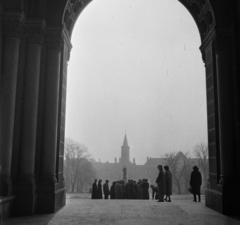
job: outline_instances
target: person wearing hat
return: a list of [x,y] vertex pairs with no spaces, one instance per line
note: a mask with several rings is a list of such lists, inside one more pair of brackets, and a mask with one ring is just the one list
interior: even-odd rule
[[109,184],[108,186],[109,180],[106,180],[106,181],[103,186],[104,198],[104,199],[108,199],[109,191]]
[[192,188],[192,193],[194,197],[194,200],[192,201],[196,202],[197,200],[196,196],[198,196],[198,202],[202,201],[201,200],[201,196],[200,193],[202,182],[202,177],[198,167],[194,165],[193,170],[191,174],[190,181],[190,185]]
[[102,182],[101,178],[98,182],[98,185],[97,189],[98,187],[97,192],[97,197],[98,199],[102,199]]
[[92,197],[90,198],[94,199],[97,199],[98,197],[98,190],[97,183],[97,179],[95,179],[93,184],[92,185]]
[[170,195],[172,195],[172,174],[170,170],[169,171],[169,166],[165,165],[167,166],[164,166],[165,172],[166,188],[166,196],[164,200],[168,202],[171,202],[171,198]]
[[158,185],[159,194],[159,198],[158,202],[164,202],[164,196],[166,193],[166,188],[165,173],[164,173],[162,165],[158,165],[159,174],[156,180],[156,182]]

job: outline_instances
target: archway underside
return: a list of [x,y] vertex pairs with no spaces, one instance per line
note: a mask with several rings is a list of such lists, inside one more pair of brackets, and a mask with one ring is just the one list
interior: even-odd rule
[[[39,0],[35,1],[3,0],[0,4],[0,167],[0,196],[4,196],[4,205],[0,203],[2,207],[9,209],[8,213],[12,214],[29,215],[36,213],[52,213],[65,205],[65,183],[63,173],[63,162],[66,96],[67,68],[71,46],[70,38],[75,22],[82,11],[92,0]],[[239,215],[239,207],[231,208],[232,205],[239,206],[240,199],[239,106],[239,67],[236,63],[239,57],[240,44],[236,18],[240,18],[240,13],[233,10],[239,6],[238,0],[227,3],[222,0],[217,1],[209,0],[179,0],[191,14],[198,27],[202,42],[200,49],[205,63],[206,71],[207,110],[208,122],[209,161],[210,167],[208,186],[206,192],[206,205],[222,213]],[[23,209],[22,202],[26,203]]]

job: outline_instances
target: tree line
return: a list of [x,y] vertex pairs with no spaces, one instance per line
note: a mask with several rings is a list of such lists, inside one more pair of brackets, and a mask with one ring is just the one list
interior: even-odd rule
[[187,190],[189,186],[190,176],[192,169],[194,165],[198,166],[200,170],[201,171],[203,184],[202,185],[204,189],[206,186],[206,182],[208,178],[209,165],[208,158],[208,146],[204,143],[200,143],[195,146],[193,150],[193,154],[195,158],[192,158],[189,152],[184,153],[180,152],[172,152],[164,154],[163,157],[166,162],[169,166],[172,173],[174,186],[175,185],[177,188],[177,193],[180,194],[182,193],[183,186],[185,190]]
[[[66,138],[65,142],[64,159],[64,173],[66,185],[66,192],[76,192],[80,193],[89,191],[89,188],[92,184],[94,180],[97,176],[97,172],[94,167],[92,161],[93,161],[86,146],[77,142],[70,138]],[[198,166],[202,174],[203,188],[206,187],[206,181],[208,178],[208,172],[209,168],[208,161],[208,146],[204,143],[200,143],[195,146],[193,150],[194,159],[189,152],[181,153],[183,152],[171,152],[163,154],[162,157],[167,163],[165,164],[169,166],[172,173],[173,183],[176,188],[176,193],[180,194],[186,192],[189,186],[190,175],[192,171],[192,167],[195,165]]]
[[66,138],[65,140],[64,159],[64,171],[66,186],[66,191],[69,192],[77,192],[81,193],[85,191],[88,191],[88,187],[91,186],[91,185],[93,181],[96,176],[96,172],[91,161],[91,156],[88,151],[88,148],[82,144],[79,143],[70,138]]

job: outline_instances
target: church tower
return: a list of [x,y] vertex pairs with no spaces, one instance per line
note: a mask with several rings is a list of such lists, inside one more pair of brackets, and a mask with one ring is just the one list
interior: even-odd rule
[[124,138],[123,145],[121,148],[122,149],[121,151],[121,155],[120,162],[123,164],[129,164],[130,162],[130,146],[129,148],[127,138],[126,133]]

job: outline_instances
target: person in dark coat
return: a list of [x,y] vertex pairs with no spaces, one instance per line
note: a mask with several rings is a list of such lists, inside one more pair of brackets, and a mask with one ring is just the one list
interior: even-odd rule
[[142,193],[143,199],[147,199],[145,200],[149,199],[149,184],[147,179],[144,179],[142,183]]
[[157,187],[153,185],[150,186],[152,190],[152,199],[159,199],[158,191],[158,187]]
[[194,201],[195,203],[197,200],[196,196],[198,196],[198,200],[200,203],[201,199],[201,194],[200,196],[202,181],[202,177],[198,167],[194,165],[193,170],[191,174],[190,181],[190,186],[192,187],[192,191],[194,198],[193,202]]
[[164,200],[168,202],[171,202],[171,197],[170,197],[172,194],[172,174],[170,170],[169,171],[169,166],[164,166],[165,172],[166,188],[166,198]]
[[109,191],[109,184],[108,186],[109,180],[106,180],[106,181],[103,186],[104,198],[104,199],[108,199]]
[[111,195],[111,199],[115,199],[115,186],[116,182],[113,182],[111,188],[110,189]]
[[97,179],[95,179],[93,184],[92,185],[92,197],[90,198],[94,199],[97,199],[98,197],[98,192],[97,183]]
[[126,199],[130,199],[130,180],[128,180],[128,182],[126,184]]
[[124,181],[122,181],[122,185],[121,190],[122,196],[121,197],[122,199],[126,199],[126,185]]
[[163,170],[162,165],[158,165],[159,173],[158,177],[157,178],[156,182],[158,185],[159,194],[159,198],[158,202],[164,202],[164,196],[166,193],[166,187],[165,174]]
[[102,193],[102,182],[101,178],[98,182],[97,195],[98,199],[102,199],[103,198]]

